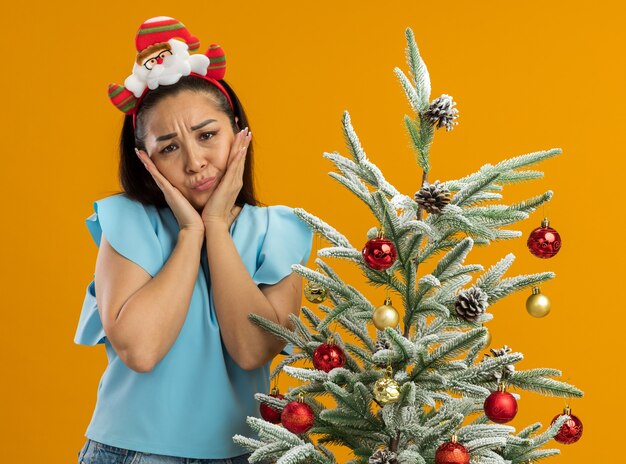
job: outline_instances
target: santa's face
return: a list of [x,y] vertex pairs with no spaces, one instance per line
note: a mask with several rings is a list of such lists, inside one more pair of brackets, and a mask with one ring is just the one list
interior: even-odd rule
[[156,44],[151,46],[139,53],[133,68],[133,74],[138,82],[140,82],[152,89],[156,88],[159,85],[169,85],[175,83],[183,75],[188,75],[190,70],[189,60],[190,56],[187,50],[187,45],[182,42],[175,40],[168,41],[170,42]]
[[[230,120],[225,113],[219,110],[209,95],[200,92],[183,91],[176,95],[164,98],[142,117],[144,124],[144,143],[148,154],[158,169],[169,182],[180,191],[197,210],[200,212],[219,184],[226,172],[229,155],[235,136]],[[208,190],[197,190],[194,186],[199,180],[213,177],[217,178]]]
[[142,54],[142,56],[137,60],[139,64],[145,68],[150,71],[157,65],[161,65],[165,59],[173,54],[169,45],[161,44],[162,46],[156,48],[149,53]]

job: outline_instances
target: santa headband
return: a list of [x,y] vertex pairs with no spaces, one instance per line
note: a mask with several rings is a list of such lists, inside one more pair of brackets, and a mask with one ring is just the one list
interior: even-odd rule
[[212,44],[204,54],[189,54],[200,48],[199,38],[191,35],[181,22],[173,18],[161,16],[147,20],[140,26],[135,39],[137,54],[132,73],[124,80],[124,85],[110,84],[108,90],[109,98],[116,108],[133,117],[133,127],[136,127],[136,113],[143,98],[149,90],[153,90],[160,85],[170,85],[176,83],[183,76],[192,75],[212,83],[225,95],[232,109],[233,103],[227,91],[218,81],[224,78],[226,63],[224,52],[219,45]]

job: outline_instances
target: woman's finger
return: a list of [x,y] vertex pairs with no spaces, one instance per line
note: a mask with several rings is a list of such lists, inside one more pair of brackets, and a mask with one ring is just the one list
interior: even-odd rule
[[248,128],[247,127],[235,135],[235,138],[232,143],[229,155],[227,166],[227,170],[235,160],[240,152],[243,143],[248,132]]
[[165,188],[171,187],[171,184],[167,180],[160,172],[156,166],[152,161],[145,151],[135,148],[135,152],[155,181],[157,185],[163,192]]
[[230,200],[225,200],[229,203],[233,205],[243,183],[243,175],[245,163],[245,154],[251,138],[246,128],[245,136],[241,132],[235,139],[231,147],[231,153],[229,156],[229,163],[223,176],[221,181],[215,190],[212,198],[216,201],[217,198],[223,195],[230,196],[234,193],[234,197]]
[[[246,132],[239,144],[239,148],[238,149],[233,156],[231,164],[227,170],[226,175],[228,175],[228,171],[233,171],[231,174],[231,181],[235,181],[238,179],[242,178],[243,168],[245,165],[245,157],[251,138],[251,132]],[[236,163],[233,167],[232,163]]]
[[161,190],[167,203],[175,216],[181,230],[185,228],[192,229],[204,230],[201,217],[190,203],[179,190],[170,183],[160,172],[145,151],[135,148],[136,154],[149,172],[157,185]]
[[241,179],[243,178],[243,174],[245,166],[245,162],[248,148],[251,142],[252,132],[249,132],[246,137],[244,144],[241,150],[238,166],[236,178]]

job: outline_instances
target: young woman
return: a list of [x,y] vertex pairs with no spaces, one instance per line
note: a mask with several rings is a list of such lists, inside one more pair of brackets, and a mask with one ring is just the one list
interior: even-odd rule
[[234,91],[223,80],[225,61],[220,48],[212,45],[206,55],[190,54],[200,43],[174,18],[160,17],[143,22],[136,37],[137,59],[132,73],[122,86],[111,85],[108,92],[114,104],[126,113],[121,138],[120,180],[124,192],[97,201],[86,225],[99,248],[93,281],[89,284],[74,341],[86,345],[104,344],[109,362],[99,384],[95,409],[86,433],[87,440],[79,454],[79,463],[244,463],[249,455],[231,440],[235,434],[252,435],[245,418],[259,415],[255,392],[269,392],[269,364],[286,344],[250,322],[247,315],[254,313],[290,328],[289,314],[299,315],[302,281],[290,266],[308,261],[312,245],[312,231],[284,205],[259,207],[253,190],[251,134],[245,112]]

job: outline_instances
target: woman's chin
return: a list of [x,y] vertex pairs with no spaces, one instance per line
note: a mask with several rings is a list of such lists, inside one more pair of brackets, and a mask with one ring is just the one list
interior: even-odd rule
[[196,210],[200,211],[203,209],[211,195],[211,191],[198,191],[192,190],[191,196],[187,198],[188,200]]

